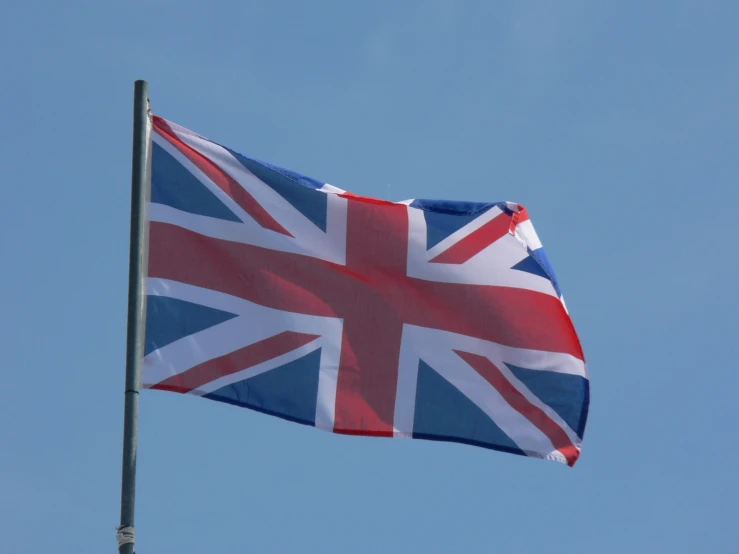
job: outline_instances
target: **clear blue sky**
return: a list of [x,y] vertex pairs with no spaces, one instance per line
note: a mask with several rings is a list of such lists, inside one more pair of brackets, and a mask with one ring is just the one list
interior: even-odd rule
[[223,404],[161,392],[142,393],[137,523],[139,553],[263,553],[496,552],[515,553],[739,553],[739,425],[737,337],[739,126],[739,3],[730,0],[623,2],[596,1],[516,2],[431,0],[382,2],[316,1],[91,1],[6,3],[0,21],[0,128],[4,199],[0,204],[0,342],[5,393],[0,404],[0,552],[11,554],[115,552],[114,529],[118,521],[125,337],[132,93],[134,78],[148,78],[155,112],[249,155],[271,161],[358,193],[398,200],[416,197],[519,202],[527,206],[553,261],[588,358],[592,387],[592,405],[581,458],[575,468],[454,444],[337,436]]

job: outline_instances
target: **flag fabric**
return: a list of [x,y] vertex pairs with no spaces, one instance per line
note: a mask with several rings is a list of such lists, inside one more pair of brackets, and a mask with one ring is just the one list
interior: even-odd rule
[[144,387],[206,397],[342,434],[417,438],[464,443],[573,465],[579,456],[589,403],[589,383],[582,348],[562,298],[560,286],[525,209],[517,203],[420,200],[393,202],[359,196],[297,173],[243,155],[159,117],[152,118],[152,190],[148,207],[149,243],[145,353],[142,376]]

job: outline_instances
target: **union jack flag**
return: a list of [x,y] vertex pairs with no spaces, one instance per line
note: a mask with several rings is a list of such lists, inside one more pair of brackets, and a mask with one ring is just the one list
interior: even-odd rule
[[583,352],[552,269],[524,207],[510,202],[482,203],[423,200],[393,202],[358,196],[306,176],[245,156],[161,118],[153,117],[146,340],[143,376],[144,386],[222,401],[338,433],[451,441],[574,464],[579,455],[589,405],[589,384]]

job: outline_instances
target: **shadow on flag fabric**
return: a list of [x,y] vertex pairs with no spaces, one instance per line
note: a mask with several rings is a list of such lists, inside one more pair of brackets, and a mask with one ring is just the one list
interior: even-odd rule
[[559,284],[524,207],[510,202],[479,203],[432,200],[392,202],[354,195],[331,185],[243,155],[156,116],[153,123],[146,338],[143,377],[144,387],[206,397],[342,434],[452,441],[574,465],[579,455],[589,405],[589,385],[583,351],[563,301]]

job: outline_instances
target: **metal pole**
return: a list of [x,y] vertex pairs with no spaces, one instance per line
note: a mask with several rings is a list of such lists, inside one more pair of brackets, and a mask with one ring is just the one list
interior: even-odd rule
[[120,554],[133,554],[135,537],[134,522],[138,415],[141,364],[143,356],[146,309],[145,279],[148,260],[148,230],[145,211],[148,202],[150,187],[150,123],[148,107],[148,83],[138,79],[135,83],[134,102],[131,218],[130,239],[129,278],[126,367],[122,469],[121,516],[117,536]]

